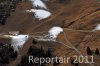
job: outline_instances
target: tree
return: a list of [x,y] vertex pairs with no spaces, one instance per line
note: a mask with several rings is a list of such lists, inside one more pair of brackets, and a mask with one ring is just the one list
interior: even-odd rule
[[88,55],[92,55],[92,52],[89,46],[87,48],[87,53]]
[[58,61],[54,61],[53,66],[56,66],[60,64],[59,59],[56,60]]
[[79,66],[79,64],[77,63],[75,63],[75,66]]
[[36,42],[33,38],[32,42],[33,44],[37,44],[37,40]]
[[48,51],[47,49],[46,54],[47,57],[51,57],[52,55],[51,51],[48,47]]
[[0,43],[1,48],[4,44],[2,43]]
[[15,50],[14,52],[11,52],[9,56],[11,57],[9,58],[16,59],[18,54]]
[[13,46],[12,48],[10,45],[9,49],[9,53],[12,52],[14,52]]
[[6,56],[2,57],[0,60],[0,64],[9,64],[9,58]]
[[100,54],[100,53],[98,48],[96,48],[95,54],[98,55]]
[[72,59],[71,62],[72,66],[74,63],[74,59]]

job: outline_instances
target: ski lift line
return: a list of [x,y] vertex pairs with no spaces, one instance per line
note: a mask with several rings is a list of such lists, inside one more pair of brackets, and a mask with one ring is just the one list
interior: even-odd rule
[[[96,31],[88,30],[77,30],[68,28],[64,28],[64,29],[72,31],[84,32],[88,32],[86,33],[91,32],[89,33],[94,32]],[[43,31],[41,32],[31,33],[29,33],[33,35],[36,34],[47,32],[48,31]]]
[[[85,56],[83,55],[82,54],[77,48],[72,45],[72,44],[67,38],[65,31],[63,31],[63,33],[65,37],[66,42],[68,42],[76,52],[80,55]],[[88,63],[92,66],[96,66],[91,63]]]
[[[78,30],[67,28],[63,28],[66,30],[76,31],[81,32],[94,32],[96,31],[90,30]],[[28,35],[32,35],[42,33],[47,32],[48,31],[41,31],[43,32],[38,32],[26,34]],[[0,34],[1,37],[3,34]]]
[[30,33],[29,35],[41,34],[45,32],[46,32],[48,31],[44,31],[40,32]]
[[[84,32],[93,32],[95,31],[87,30],[76,30],[68,28],[64,28],[64,29],[73,31]],[[42,31],[42,32],[30,33],[29,35],[42,34],[40,33],[48,32],[46,31]]]
[[36,40],[37,41],[45,41],[45,42],[49,41],[53,41],[53,42],[57,40],[54,38],[47,38],[44,36],[39,36],[31,35],[30,38],[32,38]]
[[42,36],[36,35],[38,36],[34,35],[29,35],[30,38],[44,38],[44,36]]
[[[96,31],[88,30],[77,30],[68,28],[64,28],[64,30],[68,30],[81,32],[94,32]],[[44,31],[42,32],[30,33],[26,35],[30,35],[29,36],[34,38],[35,37],[39,37],[39,35],[36,36],[36,34],[41,34],[45,32],[46,32],[48,31]],[[6,35],[0,34],[0,38],[11,38],[9,36],[11,35]],[[40,35],[40,37],[41,37],[41,36]]]

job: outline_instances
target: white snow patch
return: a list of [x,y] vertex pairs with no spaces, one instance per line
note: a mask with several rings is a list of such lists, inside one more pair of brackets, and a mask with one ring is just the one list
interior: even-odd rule
[[9,36],[12,38],[11,43],[12,48],[13,47],[15,51],[18,51],[19,48],[22,48],[25,43],[28,39],[29,36],[27,35],[19,35],[15,36]]
[[36,18],[40,20],[45,19],[51,16],[51,13],[48,11],[40,9],[29,9],[31,10],[26,10],[26,12],[32,12],[36,15],[34,15],[35,17]]
[[60,27],[57,26],[53,27],[48,31],[51,36],[52,34],[53,38],[57,38],[58,35],[62,32],[63,32],[63,29]]
[[95,28],[94,30],[100,30],[100,24],[98,24]]
[[30,0],[32,3],[34,7],[38,7],[47,9],[46,5],[45,4],[42,0]]

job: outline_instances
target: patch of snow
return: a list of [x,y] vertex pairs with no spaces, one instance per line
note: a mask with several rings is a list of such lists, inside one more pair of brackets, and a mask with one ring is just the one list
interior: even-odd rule
[[30,0],[32,3],[34,7],[38,7],[47,9],[46,5],[45,4],[42,0]]
[[94,30],[100,30],[100,24],[98,24],[95,28]]
[[36,15],[34,15],[35,17],[36,18],[40,20],[45,19],[51,16],[51,13],[48,11],[40,9],[29,9],[31,10],[26,10],[26,12],[32,12]]
[[48,31],[50,35],[54,38],[58,38],[57,37],[61,32],[63,32],[63,29],[60,27],[56,26],[54,27],[53,27]]
[[29,36],[27,35],[19,35],[15,36],[9,36],[12,38],[11,41],[11,46],[15,49],[13,50],[18,51],[19,48],[22,48],[25,43],[28,39]]

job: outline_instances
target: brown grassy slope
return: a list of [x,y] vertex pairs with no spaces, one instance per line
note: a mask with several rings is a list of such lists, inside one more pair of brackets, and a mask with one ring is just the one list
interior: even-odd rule
[[[29,9],[33,7],[32,6],[30,2],[23,2],[17,6],[16,12],[12,13],[12,17],[11,15],[7,21],[7,24],[4,26],[0,26],[0,30],[1,32],[17,30],[18,31],[22,31],[20,32],[25,34],[33,32],[32,33],[43,31],[47,31],[53,26],[60,26],[65,28],[76,29],[81,29],[81,30],[85,29],[89,29],[89,30],[93,29],[96,25],[100,23],[100,5],[95,1],[97,0],[70,0],[64,3],[59,3],[58,0],[50,0],[47,4],[47,5],[49,9],[52,13],[53,14],[50,18],[40,21],[32,19],[32,15],[30,14],[24,13],[25,9]],[[86,46],[91,46],[92,49],[99,47],[100,39],[100,34],[99,32],[93,33],[86,33],[73,31],[69,31],[65,30],[67,36],[69,41],[71,41],[72,44],[82,52],[82,54],[86,55]],[[76,52],[71,49],[68,48],[63,45],[58,43],[54,43],[52,49],[55,51],[53,52],[55,55],[62,56],[64,55],[69,56],[77,54]],[[29,41],[28,41],[20,51],[21,56],[19,56],[18,57],[15,61],[11,62],[12,63],[8,65],[10,66],[16,66],[20,61],[21,57],[22,56],[26,54],[28,49],[31,44],[31,40]],[[63,42],[68,45],[68,44],[65,40],[63,33],[58,37],[59,42],[60,41]],[[40,43],[37,45],[41,44],[43,46],[47,45],[46,46],[45,48],[47,48],[48,45],[49,47],[49,43]],[[62,64],[58,66],[70,66],[70,64]],[[50,43],[51,45],[53,44],[51,43]],[[38,27],[36,26],[39,25]],[[100,62],[96,63],[97,64]],[[85,45],[85,49],[84,47]],[[82,64],[80,65],[82,66]],[[89,66],[88,64],[87,66]]]

